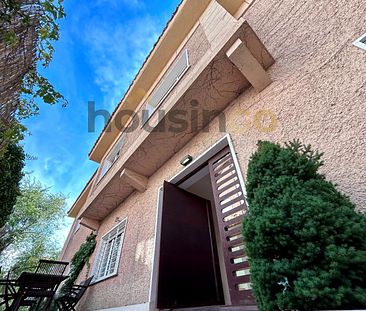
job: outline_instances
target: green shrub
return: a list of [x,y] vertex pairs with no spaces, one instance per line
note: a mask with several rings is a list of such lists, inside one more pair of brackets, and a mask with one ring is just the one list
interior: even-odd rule
[[96,235],[92,233],[86,238],[86,242],[81,245],[79,249],[74,255],[71,261],[71,265],[69,277],[66,280],[60,292],[67,292],[72,286],[75,282],[82,270],[84,266],[89,264],[89,258],[93,253],[95,249],[96,245]]
[[[13,211],[16,201],[17,197],[20,193],[20,182],[23,176],[22,172],[24,165],[25,157],[23,149],[20,145],[16,144],[10,143],[7,147],[5,154],[0,158],[0,230],[5,225],[10,215]],[[0,136],[2,136],[1,132]]]
[[366,307],[366,216],[355,211],[355,205],[345,196],[340,193],[331,182],[327,181],[317,170],[322,166],[321,154],[312,151],[309,146],[303,146],[297,140],[284,146],[268,142],[259,142],[257,152],[253,155],[249,164],[247,178],[247,192],[250,211],[243,224],[243,231],[246,242],[246,252],[250,259],[253,288],[259,307],[261,311],[284,310],[357,309]]

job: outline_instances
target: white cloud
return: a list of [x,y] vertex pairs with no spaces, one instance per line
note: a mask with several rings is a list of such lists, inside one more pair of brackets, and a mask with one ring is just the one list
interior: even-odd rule
[[[62,34],[57,51],[61,51],[52,63],[55,80],[64,87],[67,97],[71,99],[68,107],[64,112],[55,107],[46,107],[37,118],[29,119],[29,127],[33,135],[25,138],[26,152],[39,158],[35,161],[28,161],[26,171],[32,172],[32,177],[38,179],[53,192],[62,192],[68,196],[67,202],[68,208],[72,205],[94,171],[97,165],[87,158],[88,151],[93,144],[98,133],[86,133],[86,127],[83,123],[86,118],[85,106],[79,105],[87,102],[89,93],[83,93],[78,87],[80,83],[78,77],[79,73],[94,76],[94,80],[103,94],[103,102],[97,102],[96,106],[98,110],[103,106],[112,112],[119,102],[160,33],[166,16],[159,19],[154,19],[141,10],[137,13],[119,17],[121,13],[125,13],[125,7],[133,13],[134,9],[144,7],[143,0],[99,0],[89,5],[70,5],[70,11],[69,18]],[[77,62],[83,56],[92,70]],[[64,229],[57,233],[62,241],[68,230]],[[100,95],[97,89],[95,93],[91,93],[91,99]],[[64,223],[67,228],[70,224],[70,220],[66,218]],[[100,6],[104,6],[106,10],[100,13]]]
[[85,38],[86,42],[90,49],[89,53],[91,62],[94,68],[95,81],[105,95],[103,106],[113,111],[131,82],[138,71],[148,53],[159,36],[161,23],[147,16],[132,20],[125,24],[117,24],[91,25],[86,29]]

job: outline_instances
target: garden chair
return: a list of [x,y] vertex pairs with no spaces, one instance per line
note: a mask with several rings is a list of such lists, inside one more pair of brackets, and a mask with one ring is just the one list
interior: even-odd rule
[[[36,310],[42,309],[48,310],[51,304],[53,298],[60,283],[63,278],[65,271],[69,263],[68,262],[49,260],[41,259],[39,263],[34,272],[34,276],[30,278],[29,283],[29,287],[27,293],[30,297],[22,301],[21,306],[32,306],[36,303]],[[44,279],[39,280],[40,277]]]
[[67,262],[48,260],[39,260],[39,263],[35,271],[36,274],[44,274],[58,276],[62,276],[64,273],[69,263]]
[[10,310],[10,307],[16,296],[18,287],[15,281],[9,279],[9,273],[6,279],[4,279],[0,280],[0,309],[3,310]]
[[[33,307],[32,310],[48,310],[51,302],[57,289],[59,284],[65,279],[64,273],[68,264],[65,262],[45,260],[40,260],[39,263],[34,272],[21,272],[20,275],[16,273],[16,269],[9,272],[7,278],[3,280],[0,280],[0,286],[2,287],[2,291],[0,295],[0,306],[6,310],[4,311],[15,311],[22,307]],[[9,277],[13,274],[12,279]]]
[[86,291],[90,284],[93,278],[93,276],[91,276],[91,277],[84,281],[78,285],[74,285],[65,293],[60,296],[61,297],[56,298],[55,303],[59,311],[75,311],[75,307],[82,297]]

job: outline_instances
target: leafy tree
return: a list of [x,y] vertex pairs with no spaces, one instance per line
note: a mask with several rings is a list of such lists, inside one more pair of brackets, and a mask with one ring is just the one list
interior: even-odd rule
[[16,199],[19,193],[19,184],[23,175],[22,170],[24,166],[24,162],[25,156],[22,147],[16,144],[9,144],[9,145],[4,155],[0,160],[0,236],[4,230],[4,226],[10,215],[16,202]]
[[[58,244],[54,241],[46,241],[38,239],[34,239],[31,243],[33,243],[27,249],[15,250],[20,252],[17,253],[15,258],[12,258],[10,262],[6,261],[11,264],[7,265],[8,271],[4,270],[3,273],[11,272],[12,277],[18,276],[24,271],[33,271],[38,264],[40,259],[45,258],[51,260],[57,260],[60,252],[60,248]],[[8,254],[11,252],[5,252]]]
[[37,113],[39,109],[35,101],[37,97],[41,99],[48,104],[54,104],[58,102],[66,104],[64,97],[54,89],[53,85],[44,77],[40,73],[37,67],[37,63],[47,67],[52,59],[54,49],[52,43],[59,39],[59,31],[58,20],[65,17],[65,12],[62,4],[63,0],[36,0],[30,1],[8,0],[0,0],[0,15],[1,25],[0,34],[4,36],[8,44],[13,45],[20,44],[21,38],[19,38],[22,34],[18,33],[13,29],[12,24],[16,21],[20,20],[23,25],[30,27],[35,24],[36,26],[37,37],[35,43],[35,53],[34,64],[27,72],[23,79],[21,91],[24,96],[19,107],[19,112],[21,116],[26,117]]
[[61,193],[53,194],[46,188],[39,183],[27,177],[22,183],[21,188],[21,193],[17,200],[13,213],[10,217],[6,225],[6,229],[0,237],[0,251],[2,264],[10,268],[24,269],[35,265],[40,258],[56,258],[60,250],[60,246],[54,233],[61,228],[65,214],[66,200],[65,196]]
[[243,231],[246,242],[246,251],[250,259],[253,288],[260,310],[265,311],[279,310],[354,309],[366,307],[366,216],[355,211],[355,205],[335,188],[336,187],[317,171],[323,164],[320,154],[311,150],[310,146],[305,146],[295,141],[284,146],[268,142],[259,142],[257,152],[253,155],[249,164],[247,178],[247,192],[250,211],[243,224]]
[[[0,129],[7,134],[0,138],[0,149],[6,149],[7,143],[17,141],[22,138],[26,128],[20,124],[21,120],[39,113],[38,99],[47,104],[61,103],[64,107],[67,103],[62,94],[58,92],[50,82],[40,73],[39,66],[48,67],[54,53],[53,42],[59,40],[59,30],[58,21],[66,16],[61,0],[0,0],[0,41],[13,54],[9,56],[0,54],[1,67],[11,71],[14,64],[7,63],[8,59],[15,60],[19,77],[14,78],[12,73],[9,77],[6,71],[4,74],[9,79],[14,80],[5,91],[11,94],[10,98],[2,98],[0,107],[2,112],[0,116]],[[34,29],[35,37],[31,35]],[[12,107],[5,110],[5,106]]]
[[24,134],[26,131],[26,127],[24,126],[15,119],[5,123],[0,119],[0,162],[6,153],[8,145],[10,144],[15,145],[24,138]]

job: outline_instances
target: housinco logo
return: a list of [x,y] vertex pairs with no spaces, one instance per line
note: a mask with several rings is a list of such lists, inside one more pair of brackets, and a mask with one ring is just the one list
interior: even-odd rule
[[[228,111],[228,115],[234,115],[227,120],[227,116],[225,112],[214,110],[201,109],[197,100],[192,100],[186,109],[172,109],[168,111],[159,108],[154,111],[150,109],[141,109],[136,112],[128,109],[119,111],[113,116],[113,124],[107,124],[112,115],[108,110],[102,109],[97,109],[94,101],[88,101],[88,132],[96,132],[96,122],[102,121],[106,132],[111,131],[112,126],[119,130],[127,133],[142,130],[150,132],[154,131],[178,133],[203,131],[208,132],[211,130],[244,134],[253,129],[259,132],[268,133],[275,131],[278,127],[278,119],[275,113],[268,109],[264,109],[252,110],[243,108],[239,106],[234,107],[232,112]],[[210,122],[217,117],[217,127],[214,129]]]

